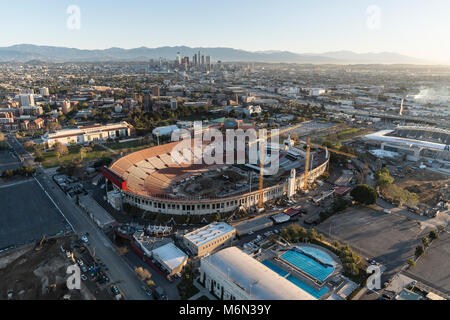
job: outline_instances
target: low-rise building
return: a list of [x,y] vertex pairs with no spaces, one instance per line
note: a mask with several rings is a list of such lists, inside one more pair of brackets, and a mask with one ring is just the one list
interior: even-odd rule
[[200,280],[208,290],[213,292],[219,298],[225,300],[317,300],[316,298],[291,282],[278,274],[257,260],[251,257],[236,247],[231,247],[218,252],[201,260],[200,273]]
[[44,142],[48,143],[49,147],[51,147],[57,142],[67,145],[73,143],[78,144],[82,144],[100,140],[104,140],[130,136],[131,132],[132,126],[126,122],[122,122],[118,123],[105,125],[97,124],[89,126],[80,126],[75,129],[70,129],[60,130],[55,133],[46,133],[42,138]]
[[171,242],[167,244],[156,249],[152,250],[152,255],[153,257],[169,275],[173,275],[181,272],[183,268],[186,264],[188,260],[188,256]]
[[183,242],[186,246],[193,254],[197,256],[202,257],[211,253],[217,248],[230,243],[234,238],[236,233],[236,229],[227,224],[223,222],[213,223],[209,225],[199,229],[187,234],[183,238]]

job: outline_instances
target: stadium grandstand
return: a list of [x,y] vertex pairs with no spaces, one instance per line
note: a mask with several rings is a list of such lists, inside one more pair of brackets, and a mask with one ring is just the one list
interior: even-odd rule
[[408,160],[417,161],[421,158],[439,159],[446,161],[450,161],[450,131],[443,129],[426,127],[406,126],[400,126],[393,130],[384,130],[365,136],[366,140],[380,144],[382,150],[383,150],[405,154],[410,158]]
[[[178,187],[190,179],[211,173],[234,169],[244,172],[244,182],[248,181],[247,173],[251,171],[258,173],[259,166],[253,167],[221,164],[209,165],[202,161],[194,161],[193,147],[189,150],[192,161],[188,162],[175,161],[172,152],[181,141],[146,149],[124,156],[107,168],[103,168],[103,174],[113,185],[115,192],[121,192],[123,201],[147,211],[182,215],[201,215],[230,212],[240,208],[247,208],[258,204],[260,191],[255,187],[252,192],[245,185],[239,190],[227,193],[222,190],[214,196],[197,194],[185,194],[179,191]],[[297,190],[303,186],[304,158],[298,153],[294,158],[292,153],[281,150],[279,158],[279,169],[276,175],[267,179],[268,183],[264,186],[263,197],[264,202],[284,196],[291,190]],[[324,173],[327,168],[329,157],[328,152],[321,150],[314,153],[309,179],[312,181]],[[207,148],[208,143],[203,143],[203,151]],[[295,188],[288,188],[291,183],[295,183]],[[223,156],[225,164],[226,152],[219,156]],[[293,179],[292,170],[295,174]]]

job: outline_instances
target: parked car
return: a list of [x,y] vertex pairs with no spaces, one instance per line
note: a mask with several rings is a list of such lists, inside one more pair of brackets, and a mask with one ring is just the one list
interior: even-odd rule
[[145,286],[142,286],[142,288],[148,296],[152,296],[153,293],[151,289]]
[[162,287],[157,287],[154,291],[155,298],[158,300],[168,300],[168,296],[167,295]]
[[88,239],[84,234],[81,238],[81,239],[84,243],[88,243],[90,241]]
[[119,289],[114,285],[110,285],[112,286],[110,287],[113,294],[115,295],[119,295],[120,293]]

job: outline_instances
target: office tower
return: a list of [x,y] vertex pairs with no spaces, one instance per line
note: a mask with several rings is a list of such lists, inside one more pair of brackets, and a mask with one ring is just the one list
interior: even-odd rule
[[181,65],[181,57],[180,52],[177,52],[176,59],[176,63],[178,66]]
[[205,64],[205,57],[203,54],[201,57],[201,65],[204,66]]
[[211,71],[211,58],[210,56],[206,56],[206,62],[207,70],[210,71]]
[[197,66],[197,54],[194,54],[193,61],[194,66]]
[[152,96],[158,96],[159,98],[160,94],[160,90],[159,86],[154,86],[151,88]]
[[64,100],[62,103],[62,111],[63,113],[67,113],[71,111],[71,102],[68,100]]
[[49,96],[49,89],[46,87],[42,87],[44,88],[40,88],[40,95],[43,96]]
[[177,99],[171,99],[170,102],[171,110],[176,110],[177,108]]
[[34,96],[31,94],[22,94],[19,96],[20,100],[20,105],[23,106],[27,107],[30,106],[34,106]]

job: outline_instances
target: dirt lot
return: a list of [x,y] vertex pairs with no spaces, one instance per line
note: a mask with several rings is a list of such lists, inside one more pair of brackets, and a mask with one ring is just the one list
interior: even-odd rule
[[[0,295],[0,299],[4,300],[8,299],[8,292],[12,292],[12,299],[17,300],[31,300],[35,299],[44,300],[50,300],[61,299],[68,291],[66,284],[66,268],[71,264],[69,260],[65,258],[60,250],[60,246],[71,242],[67,236],[57,240],[53,239],[47,241],[43,246],[41,250],[36,251],[33,244],[5,254],[0,257]],[[77,300],[83,299],[80,292],[74,291],[71,298]],[[56,288],[52,287],[56,283]]]
[[[106,284],[101,288],[91,278],[81,282],[81,290],[68,290],[66,282],[68,276],[66,272],[68,266],[73,264],[72,260],[67,258],[66,254],[61,251],[61,246],[66,250],[70,249],[71,245],[77,237],[72,234],[55,239],[50,239],[44,242],[40,250],[36,250],[37,244],[28,245],[12,251],[8,251],[0,255],[0,300],[12,299],[17,300],[62,300],[66,294],[70,295],[70,300],[89,300],[98,299],[105,300],[112,299]],[[80,256],[78,251],[74,251],[75,257]]]
[[419,197],[419,202],[428,206],[432,206],[436,205],[440,200],[441,202],[442,193],[448,192],[448,186],[450,183],[450,178],[447,176],[427,170],[418,170],[411,174],[408,174],[404,177],[397,180],[395,184],[402,188],[403,188],[410,192],[416,193]]

